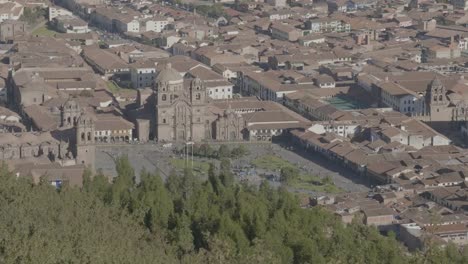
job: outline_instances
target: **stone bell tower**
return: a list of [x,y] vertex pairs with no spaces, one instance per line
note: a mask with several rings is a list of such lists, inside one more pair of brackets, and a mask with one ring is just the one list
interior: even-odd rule
[[94,119],[90,116],[83,113],[78,119],[75,126],[76,132],[76,147],[75,156],[77,164],[83,164],[90,167],[94,170],[95,158],[95,126]]
[[446,96],[447,90],[438,77],[435,77],[433,81],[428,85],[426,93],[426,112],[430,117],[430,121],[441,121],[446,119],[447,115],[450,115],[450,109],[447,107],[449,103]]

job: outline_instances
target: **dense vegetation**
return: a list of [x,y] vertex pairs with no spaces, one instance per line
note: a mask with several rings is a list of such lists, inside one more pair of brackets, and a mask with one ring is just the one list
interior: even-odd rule
[[34,25],[40,21],[45,19],[47,15],[47,10],[39,7],[33,8],[26,7],[24,10],[23,14],[20,18],[20,20],[25,22],[29,24],[30,25]]
[[195,156],[199,157],[215,159],[232,158],[237,159],[245,156],[249,154],[249,150],[242,144],[231,148],[224,144],[217,148],[213,148],[210,144],[203,144],[199,145],[194,143],[193,147],[189,145],[185,146],[181,148],[176,152],[179,154],[183,154],[187,153],[189,155],[193,154]]
[[159,176],[143,171],[140,184],[134,184],[134,172],[126,158],[120,158],[117,162],[118,176],[112,185],[101,174],[93,177],[86,172],[83,189],[64,187],[58,191],[47,183],[35,185],[25,178],[16,178],[2,166],[0,172],[0,263],[361,263],[467,263],[468,259],[451,247],[444,251],[433,249],[421,254],[409,254],[391,237],[381,236],[376,230],[357,223],[345,226],[332,215],[320,209],[307,210],[299,208],[297,199],[285,190],[273,190],[266,185],[256,188],[234,183],[227,167],[220,168],[219,175],[211,165],[207,182],[199,180],[188,171],[183,175],[170,175],[164,184]]

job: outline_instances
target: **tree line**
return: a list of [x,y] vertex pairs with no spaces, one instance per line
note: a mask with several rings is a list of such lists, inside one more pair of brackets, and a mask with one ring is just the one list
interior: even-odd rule
[[234,182],[229,168],[222,168],[218,171],[211,165],[207,181],[196,178],[188,169],[181,175],[173,173],[164,181],[156,174],[146,171],[140,172],[140,182],[135,182],[135,173],[127,158],[123,157],[116,160],[117,177],[111,183],[101,174],[93,175],[89,172],[84,173],[83,188],[72,188],[65,185],[58,190],[45,181],[35,186],[27,177],[16,178],[5,166],[0,167],[0,263],[7,263],[298,263],[415,263],[467,263],[468,257],[451,246],[446,249],[435,249],[425,252],[410,253],[392,236],[384,237],[374,228],[357,223],[345,225],[336,217],[320,208],[300,209],[297,197],[282,188],[274,189],[266,184],[256,187]]
[[205,158],[216,159],[233,158],[235,159],[244,157],[250,153],[248,149],[242,144],[235,147],[231,148],[224,144],[220,145],[218,148],[214,148],[210,145],[205,143],[206,144],[194,144],[193,146],[189,145],[184,146],[177,150],[177,154],[186,154],[190,155],[193,153],[194,156]]

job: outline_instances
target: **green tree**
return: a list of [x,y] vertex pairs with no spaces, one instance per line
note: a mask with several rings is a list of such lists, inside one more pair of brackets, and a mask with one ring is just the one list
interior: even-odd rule
[[141,181],[137,189],[137,198],[141,205],[143,211],[145,211],[145,224],[152,232],[157,228],[168,228],[169,220],[173,212],[173,203],[169,194],[162,180],[158,175],[154,175],[146,172],[141,172]]
[[118,177],[116,177],[112,186],[111,191],[111,195],[112,203],[123,208],[127,207],[130,201],[131,197],[131,190],[134,186],[134,180],[135,178],[134,171],[127,157],[123,156],[116,159],[116,169]]
[[164,182],[157,175],[142,171],[140,184],[135,185],[133,179],[134,173],[126,158],[117,159],[118,176],[112,185],[103,175],[85,175],[84,188],[65,187],[59,191],[46,182],[36,185],[27,177],[16,177],[3,165],[0,169],[0,262],[5,263],[204,263],[361,263],[406,264],[467,263],[467,251],[460,252],[454,245],[449,244],[445,249],[433,244],[430,249],[423,252],[411,253],[395,240],[395,235],[382,236],[376,228],[366,226],[357,220],[345,226],[339,219],[322,208],[301,209],[297,197],[284,188],[274,189],[264,183],[259,187],[243,184],[219,184],[214,165],[210,170],[208,180],[203,181],[195,177],[188,169],[182,176],[174,172]]
[[224,186],[230,186],[234,184],[234,176],[231,169],[231,162],[229,158],[222,158],[220,164],[220,179],[221,181]]
[[198,149],[198,155],[203,157],[207,157],[210,158],[214,156],[214,151],[211,147],[210,145],[205,143],[205,144],[200,145],[200,147]]
[[240,158],[249,154],[249,152],[247,148],[243,145],[239,145],[238,147],[232,149],[231,153],[231,157],[236,158]]
[[221,159],[225,158],[229,158],[231,154],[231,151],[230,151],[228,146],[226,145],[221,145],[218,150],[218,158]]
[[177,250],[177,254],[179,258],[186,254],[190,253],[194,250],[193,241],[194,240],[190,226],[190,221],[188,217],[183,214],[177,217],[176,223],[176,227],[173,232],[173,240],[176,246]]
[[294,181],[299,177],[299,171],[298,169],[294,167],[286,166],[281,169],[281,181],[285,182],[286,184],[290,184]]
[[327,185],[333,185],[334,183],[332,178],[328,175],[326,177],[322,178],[322,184]]

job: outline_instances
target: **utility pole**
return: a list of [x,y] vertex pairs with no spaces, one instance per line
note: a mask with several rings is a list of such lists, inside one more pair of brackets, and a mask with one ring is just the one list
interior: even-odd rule
[[[193,172],[193,149],[194,151],[193,147],[194,143],[195,142],[189,141],[185,143],[185,146],[187,150],[187,154],[188,152],[188,145],[191,145],[191,168]],[[188,155],[187,157],[187,164],[188,162]]]
[[188,151],[187,146],[185,143],[185,148],[184,153],[185,151],[184,155],[185,153],[184,162],[185,168],[189,167],[188,166]]

